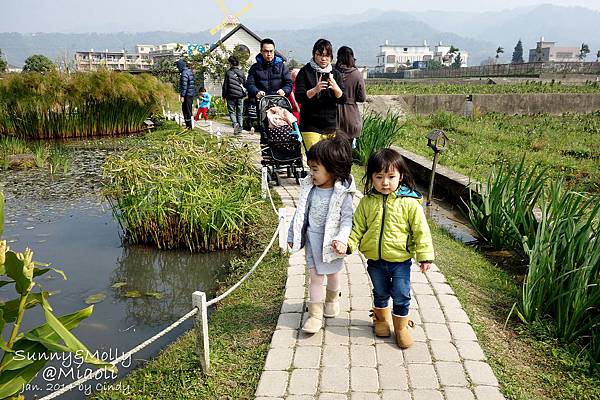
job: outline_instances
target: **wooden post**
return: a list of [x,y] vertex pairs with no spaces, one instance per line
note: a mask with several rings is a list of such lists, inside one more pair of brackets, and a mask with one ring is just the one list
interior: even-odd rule
[[279,219],[279,223],[278,227],[279,235],[279,246],[280,248],[284,253],[287,249],[287,233],[285,221],[286,217],[286,208],[279,208],[279,213],[278,211]]
[[262,167],[261,174],[261,190],[263,199],[266,199],[267,197],[268,186],[267,167]]
[[196,314],[195,325],[197,340],[197,351],[200,358],[202,369],[205,374],[210,372],[210,352],[208,332],[208,315],[207,317],[206,294],[203,292],[197,291],[192,294],[192,300],[193,306],[198,308],[198,313]]

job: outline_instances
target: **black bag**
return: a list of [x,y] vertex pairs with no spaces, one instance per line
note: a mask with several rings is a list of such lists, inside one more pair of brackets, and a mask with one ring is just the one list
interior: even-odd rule
[[234,75],[241,88],[243,94],[245,98],[246,97],[248,96],[248,92],[240,76],[236,73],[234,73]]

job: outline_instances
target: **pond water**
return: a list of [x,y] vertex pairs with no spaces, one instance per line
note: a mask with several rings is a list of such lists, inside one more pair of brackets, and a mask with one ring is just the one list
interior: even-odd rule
[[[8,240],[12,250],[21,251],[28,247],[32,248],[35,261],[47,262],[66,273],[68,280],[63,280],[58,274],[51,272],[37,279],[45,291],[56,292],[49,300],[57,316],[72,313],[88,306],[85,300],[95,294],[105,299],[95,305],[92,316],[84,320],[74,332],[89,349],[108,359],[114,359],[163,329],[192,309],[191,294],[197,290],[206,291],[209,299],[213,297],[228,263],[235,253],[193,254],[186,250],[160,251],[148,246],[122,244],[119,224],[113,220],[110,208],[98,192],[101,176],[100,166],[105,156],[113,150],[87,148],[83,150],[75,150],[71,173],[52,176],[41,170],[10,172],[0,171],[0,182],[6,198],[4,238]],[[26,398],[42,397],[82,376],[87,368],[76,359],[64,356],[47,364],[25,393]],[[150,358],[192,326],[191,319],[119,366],[120,377],[141,362]],[[80,399],[101,386],[103,381],[93,381],[64,395],[63,399]],[[23,329],[29,329],[45,322],[42,312],[34,309],[26,313]],[[0,290],[0,299],[7,300],[17,297],[12,286],[6,286]],[[134,292],[135,298],[127,297],[126,292]]]

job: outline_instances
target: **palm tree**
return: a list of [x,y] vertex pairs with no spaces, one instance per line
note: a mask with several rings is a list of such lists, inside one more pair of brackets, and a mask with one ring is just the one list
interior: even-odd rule
[[496,57],[495,55],[496,60],[498,59],[501,53],[504,53],[504,48],[499,46],[496,51]]
[[596,55],[597,59],[596,61],[598,61],[596,62],[600,61],[600,50],[598,50]]

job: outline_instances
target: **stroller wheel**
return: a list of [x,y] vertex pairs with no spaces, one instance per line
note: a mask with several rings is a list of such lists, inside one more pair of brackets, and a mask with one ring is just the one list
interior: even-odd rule
[[[287,178],[291,178],[292,176],[292,166],[287,166]],[[294,171],[293,175],[294,177],[296,176],[295,172],[295,168],[294,166]]]
[[295,167],[293,167],[293,175],[295,179],[297,185],[298,184],[299,186],[300,182],[300,175],[298,169]]
[[274,168],[273,170],[273,181],[274,181],[276,186],[280,186],[281,182],[280,183],[280,178],[276,170]]

